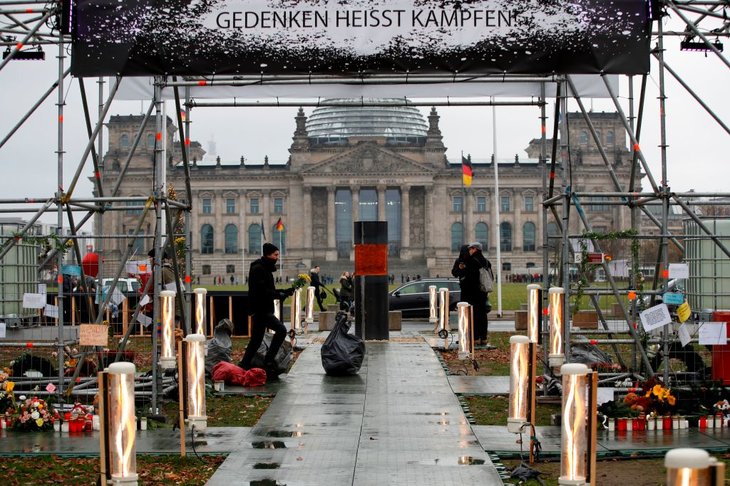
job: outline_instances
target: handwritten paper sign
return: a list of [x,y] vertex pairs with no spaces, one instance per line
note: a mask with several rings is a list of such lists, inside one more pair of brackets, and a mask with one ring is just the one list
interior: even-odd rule
[[137,321],[141,324],[146,327],[150,326],[152,323],[152,318],[147,316],[143,314],[138,314],[137,319]]
[[45,317],[58,318],[59,314],[58,313],[58,307],[55,305],[50,304],[46,304],[44,309],[44,313]]
[[645,310],[639,314],[640,320],[645,331],[650,331],[666,325],[672,322],[668,308],[666,304],[662,303]]
[[25,293],[23,296],[23,307],[27,309],[40,309],[45,307],[46,303],[46,297],[44,294],[30,293]]
[[118,305],[123,301],[126,299],[126,298],[122,292],[116,287],[115,288],[110,299],[113,304]]
[[106,347],[108,344],[108,325],[100,324],[80,324],[79,344],[87,346],[102,346]]
[[679,322],[684,322],[688,320],[691,315],[691,308],[688,302],[683,302],[677,309],[677,314]]
[[691,336],[689,331],[689,327],[687,324],[683,324],[679,327],[678,332],[678,336],[683,347],[690,343],[691,339]]
[[727,345],[727,325],[723,322],[705,322],[700,324],[699,329],[699,343],[707,345]]
[[668,273],[669,278],[680,279],[689,279],[689,269],[688,264],[684,263],[670,263],[669,266],[669,275]]
[[149,303],[151,299],[150,299],[149,295],[145,294],[141,299],[139,302],[139,306],[143,306]]
[[37,289],[37,293],[39,294],[46,295],[47,293],[47,284],[41,283],[39,283]]

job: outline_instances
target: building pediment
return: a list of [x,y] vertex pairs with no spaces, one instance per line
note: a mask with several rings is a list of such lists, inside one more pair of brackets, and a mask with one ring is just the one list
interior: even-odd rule
[[427,174],[432,175],[437,172],[434,168],[403,156],[386,148],[371,144],[362,144],[344,152],[335,155],[318,163],[303,169],[300,173],[305,176],[327,175],[334,176],[357,175],[374,176],[423,175]]

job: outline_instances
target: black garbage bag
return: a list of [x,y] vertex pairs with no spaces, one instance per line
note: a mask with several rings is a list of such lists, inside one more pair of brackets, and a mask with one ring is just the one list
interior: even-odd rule
[[571,344],[570,351],[571,351],[570,362],[581,363],[585,364],[590,367],[593,365],[599,365],[604,366],[612,364],[612,360],[611,356],[586,340],[581,340],[581,342]]
[[365,351],[365,343],[361,338],[348,332],[350,328],[350,324],[347,313],[341,311],[337,313],[335,325],[333,329],[325,341],[321,348],[321,358],[323,367],[327,375],[336,376],[341,376],[354,375],[358,373],[363,362]]
[[[277,367],[276,371],[280,374],[285,373],[288,371],[292,359],[293,353],[291,343],[285,340],[280,347],[275,357],[275,362]],[[260,346],[252,360],[251,367],[266,369],[265,362],[265,357],[269,349],[274,334],[266,332]]]
[[233,323],[228,319],[222,319],[216,326],[214,330],[214,337],[207,344],[207,351],[205,359],[206,374],[211,375],[213,367],[221,361],[232,362],[232,342],[231,338],[234,328]]

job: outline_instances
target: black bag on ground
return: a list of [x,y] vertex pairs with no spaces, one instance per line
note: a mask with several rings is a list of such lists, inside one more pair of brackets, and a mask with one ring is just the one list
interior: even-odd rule
[[[278,373],[286,373],[290,365],[292,358],[292,348],[291,343],[285,340],[280,347],[276,355],[275,360],[277,367]],[[264,363],[266,354],[270,346],[273,335],[272,333],[266,332],[262,342],[256,354],[252,360],[251,367],[264,369],[266,368]]]
[[327,375],[338,376],[354,375],[358,373],[363,362],[365,351],[365,343],[360,337],[348,333],[350,326],[345,312],[337,312],[336,321],[333,329],[325,341],[321,348],[321,358],[323,367]]

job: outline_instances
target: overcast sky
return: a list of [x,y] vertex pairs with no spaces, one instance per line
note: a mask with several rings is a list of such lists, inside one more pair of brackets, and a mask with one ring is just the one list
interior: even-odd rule
[[[728,135],[667,72],[666,77],[667,109],[667,179],[673,191],[728,192]],[[213,139],[223,161],[237,162],[242,155],[249,161],[261,161],[267,155],[272,163],[285,163],[295,126],[294,119],[298,108],[203,108],[194,110],[192,138],[202,143],[205,149]],[[27,197],[48,198],[54,193],[58,180],[56,107],[57,95],[55,91],[0,151],[0,166],[3,170],[0,180],[0,199]],[[58,69],[55,48],[46,47],[46,61],[12,61],[0,71],[0,139],[4,137],[56,78]],[[713,53],[679,52],[679,39],[668,39],[666,61],[726,124],[730,124],[730,103],[727,98],[727,88],[730,84],[730,71]],[[487,107],[438,107],[448,159],[457,162],[462,151],[477,159],[487,160],[494,151],[492,109]],[[500,159],[526,156],[524,151],[530,139],[540,137],[539,108],[505,107],[497,109],[497,154]],[[86,139],[77,79],[68,78],[64,87],[66,93],[63,179],[65,188],[76,171]],[[653,59],[642,136],[642,147],[657,182],[662,178],[661,169],[657,63]],[[138,114],[147,107],[138,102],[120,102],[113,103],[110,114]],[[89,160],[75,196],[91,196],[91,185],[87,179],[93,173]],[[584,100],[586,105],[596,111],[614,111],[611,100]],[[95,115],[98,103],[96,80],[86,80],[86,87]],[[624,110],[628,113],[626,78],[622,78],[620,94]],[[43,218],[47,222],[56,222],[55,213]],[[553,112],[552,103],[547,112],[550,119]],[[305,108],[305,114],[310,115],[313,108]],[[637,76],[635,93],[637,97],[639,85]],[[425,117],[430,107],[422,107]],[[569,109],[578,110],[573,101]],[[552,118],[546,125],[552,128]]]

